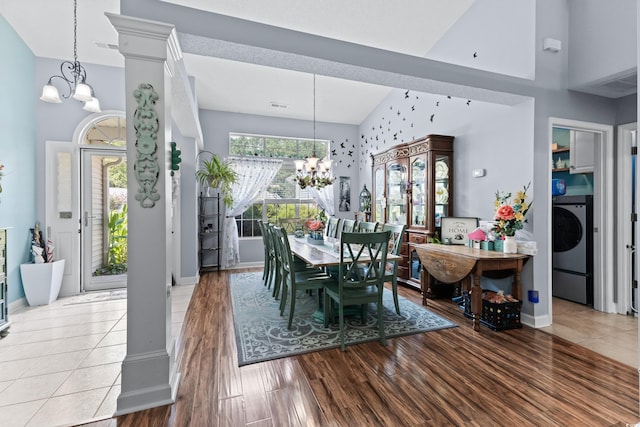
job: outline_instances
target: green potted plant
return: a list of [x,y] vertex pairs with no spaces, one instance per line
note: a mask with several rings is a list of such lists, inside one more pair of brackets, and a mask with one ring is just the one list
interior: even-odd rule
[[231,185],[237,181],[237,174],[231,166],[230,162],[220,159],[217,155],[213,155],[212,159],[202,162],[202,168],[196,172],[196,177],[202,186],[208,186],[212,188],[218,188],[222,194],[224,204],[229,208],[231,208],[233,204],[233,198]]

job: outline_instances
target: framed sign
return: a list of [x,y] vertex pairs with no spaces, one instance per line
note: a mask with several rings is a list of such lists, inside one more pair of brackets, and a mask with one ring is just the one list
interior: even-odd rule
[[467,245],[468,241],[468,234],[476,229],[479,222],[477,217],[443,217],[440,219],[441,223],[441,240],[450,239],[451,244],[460,245]]

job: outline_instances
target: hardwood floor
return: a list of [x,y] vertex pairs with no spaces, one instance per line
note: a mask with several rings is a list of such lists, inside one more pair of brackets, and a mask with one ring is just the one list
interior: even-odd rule
[[[205,274],[194,291],[179,344],[179,362],[182,378],[175,404],[89,424],[93,427],[196,426],[483,426],[622,426],[638,422],[638,374],[636,370],[564,339],[526,326],[517,330],[494,332],[484,327],[476,333],[459,308],[447,299],[429,300],[431,310],[457,323],[459,327],[387,340],[386,348],[378,342],[349,346],[344,354],[337,348],[238,368],[232,315],[228,287],[228,272]],[[419,304],[422,297],[416,292],[401,287],[400,294]]]

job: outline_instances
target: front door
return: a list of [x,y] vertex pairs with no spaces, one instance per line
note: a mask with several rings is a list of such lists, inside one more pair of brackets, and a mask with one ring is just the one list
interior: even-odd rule
[[126,287],[127,271],[127,220],[126,151],[123,147],[111,149],[81,149],[81,215],[82,245],[82,282],[84,291],[91,291]]

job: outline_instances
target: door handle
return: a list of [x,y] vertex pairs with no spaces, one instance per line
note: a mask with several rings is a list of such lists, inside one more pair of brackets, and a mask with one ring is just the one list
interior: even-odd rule
[[84,214],[84,225],[85,227],[88,226],[89,218],[94,219],[97,217],[95,216],[89,216],[88,211],[85,211]]

